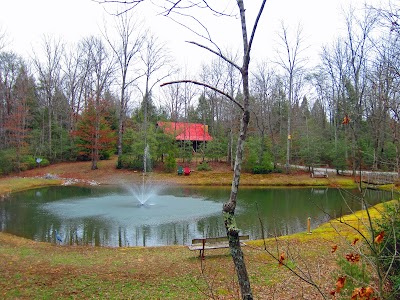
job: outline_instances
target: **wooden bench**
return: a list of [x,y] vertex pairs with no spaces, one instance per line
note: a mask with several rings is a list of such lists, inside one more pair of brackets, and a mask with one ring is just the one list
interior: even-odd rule
[[325,171],[314,171],[312,172],[311,172],[310,176],[313,178],[328,178],[328,173]]
[[328,178],[328,166],[326,165],[312,165],[311,168],[310,176],[313,178]]
[[[192,244],[187,247],[192,251],[199,250],[199,258],[200,256],[203,260],[205,256],[204,254],[205,250],[218,249],[225,248],[229,248],[229,245],[227,236],[223,236],[225,237],[217,237],[201,238],[197,238],[192,240]],[[249,240],[249,235],[242,235],[244,236],[239,236],[239,240],[242,241]],[[241,246],[245,246],[245,243],[241,242]]]

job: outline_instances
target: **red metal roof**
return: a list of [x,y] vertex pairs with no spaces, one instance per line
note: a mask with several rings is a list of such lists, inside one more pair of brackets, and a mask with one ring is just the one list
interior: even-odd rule
[[186,140],[195,141],[211,141],[213,138],[209,135],[208,130],[208,125],[198,123],[176,122],[157,122],[157,125],[162,128],[165,133],[174,135],[177,140],[188,141]]

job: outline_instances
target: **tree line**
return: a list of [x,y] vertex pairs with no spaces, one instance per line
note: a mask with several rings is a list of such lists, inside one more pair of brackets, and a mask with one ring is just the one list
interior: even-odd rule
[[[37,166],[40,157],[40,164],[81,159],[92,160],[91,169],[97,168],[97,161],[118,153],[118,167],[142,169],[144,149],[149,145],[152,164],[163,163],[168,172],[176,169],[176,158],[180,157],[189,161],[193,154],[190,143],[177,146],[173,138],[156,129],[155,123],[160,120],[207,124],[214,139],[201,149],[203,159],[225,160],[233,166],[240,118],[234,103],[212,89],[203,89],[191,83],[165,86],[157,95],[154,88],[164,81],[185,77],[187,71],[175,66],[167,47],[136,18],[137,11],[132,10],[114,17],[112,25],[104,26],[101,36],[90,36],[71,46],[54,37],[43,37],[41,50],[32,50],[32,57],[27,59],[8,49],[5,34],[0,35],[0,173],[5,174]],[[399,110],[399,27],[395,6],[382,9],[366,7],[360,12],[350,7],[343,15],[346,32],[322,48],[317,63],[311,67],[306,55],[307,41],[300,25],[296,28],[289,28],[283,21],[277,37],[277,55],[273,58],[261,58],[249,74],[250,104],[251,115],[243,165],[245,170],[257,173],[271,172],[289,164],[300,164],[309,166],[328,165],[337,169],[365,169],[399,171],[400,145]],[[217,58],[203,64],[196,77],[228,95],[238,103],[243,101],[241,73],[225,60]],[[242,58],[232,50],[226,59],[234,63]]]

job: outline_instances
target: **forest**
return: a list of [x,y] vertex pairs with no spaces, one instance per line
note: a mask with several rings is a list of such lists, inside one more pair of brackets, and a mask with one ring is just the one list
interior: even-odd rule
[[[6,29],[0,27],[0,174],[7,174],[62,161],[89,160],[92,169],[96,169],[98,160],[118,155],[118,168],[142,169],[144,152],[147,145],[153,166],[160,165],[167,172],[176,171],[176,158],[190,162],[195,154],[204,161],[223,161],[233,166],[235,146],[238,138],[240,114],[233,101],[226,101],[225,93],[241,104],[242,88],[240,73],[224,60],[217,57],[202,66],[196,78],[216,89],[200,88],[191,82],[166,86],[157,94],[154,88],[163,83],[187,76],[185,70],[175,65],[166,45],[142,24],[138,23],[133,10],[115,17],[115,23],[106,27],[100,36],[90,36],[73,45],[66,44],[61,38],[44,36],[39,49],[33,50],[29,59],[8,48]],[[399,171],[400,160],[400,45],[399,8],[393,5],[386,8],[366,7],[360,12],[350,7],[343,14],[345,33],[321,48],[320,55],[312,66],[304,51],[307,47],[307,40],[300,24],[295,28],[290,28],[283,22],[277,36],[277,56],[273,59],[267,58],[254,62],[250,70],[250,115],[249,134],[246,142],[243,170],[255,173],[270,173],[292,164],[311,166],[329,166],[337,169]],[[194,153],[190,143],[176,143],[172,137],[155,128],[158,121],[201,123],[207,125],[213,140]],[[224,55],[234,62],[241,59],[238,53],[230,52]]]

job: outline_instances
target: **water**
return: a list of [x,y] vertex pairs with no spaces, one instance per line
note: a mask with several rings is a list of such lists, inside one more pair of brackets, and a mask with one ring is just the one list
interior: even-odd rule
[[[229,187],[163,187],[154,192],[143,204],[135,198],[134,193],[123,187],[49,187],[12,194],[10,198],[0,203],[0,230],[38,241],[56,242],[55,229],[63,240],[62,244],[71,244],[105,246],[151,246],[181,244],[189,244],[192,238],[226,235],[222,217],[222,204],[229,198]],[[346,192],[343,196],[336,189],[264,189],[256,189],[242,188],[238,194],[237,222],[242,234],[249,234],[251,238],[261,238],[260,218],[263,223],[265,233],[270,236],[283,235],[306,230],[307,217],[311,217],[312,227],[349,212],[349,208],[356,210],[362,209],[359,199]],[[371,205],[391,198],[390,193],[370,190],[366,196]],[[144,186],[149,189],[151,185],[147,184]]]

